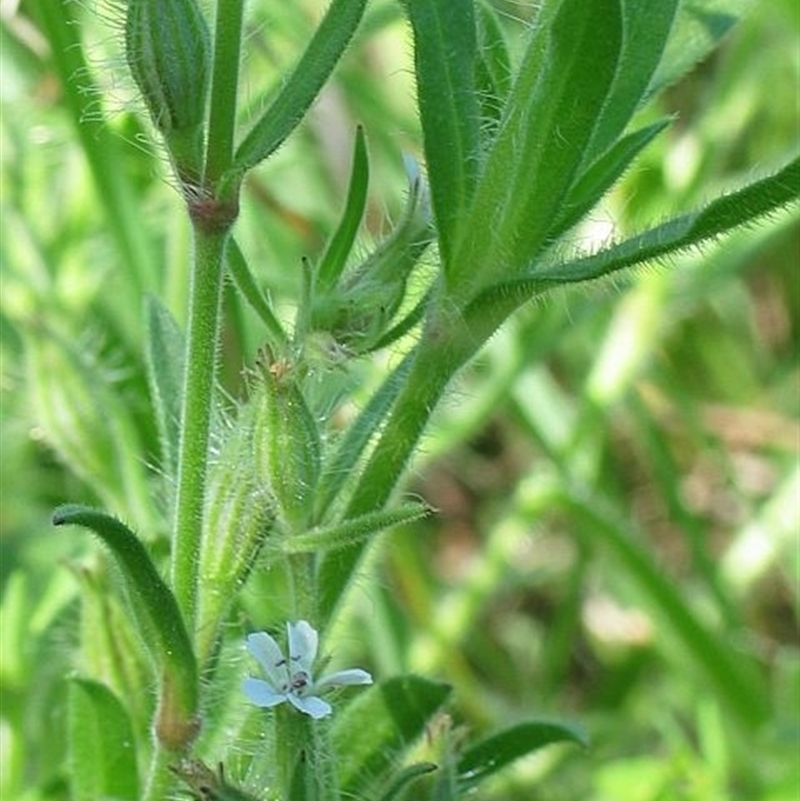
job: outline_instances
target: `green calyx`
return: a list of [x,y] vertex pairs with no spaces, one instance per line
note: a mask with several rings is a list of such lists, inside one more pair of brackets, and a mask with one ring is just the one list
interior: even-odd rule
[[173,156],[179,164],[187,159],[189,150],[199,147],[208,91],[211,60],[210,35],[206,21],[195,0],[131,0],[128,5],[125,29],[126,58],[134,79],[143,96],[155,126],[165,137]]
[[433,239],[430,204],[427,185],[415,162],[409,158],[406,163],[409,182],[409,190],[404,215],[389,237],[364,261],[353,269],[342,274],[344,261],[334,283],[331,287],[330,273],[326,273],[326,255],[315,276],[311,327],[315,330],[329,332],[339,342],[355,353],[367,352],[381,342],[404,300],[409,277]]
[[261,362],[263,382],[254,399],[256,405],[253,429],[254,460],[257,473],[272,490],[280,520],[286,532],[293,534],[304,531],[311,525],[314,505],[313,500],[321,470],[322,448],[319,428],[306,402],[295,374],[295,368],[284,359],[276,359],[265,349]]

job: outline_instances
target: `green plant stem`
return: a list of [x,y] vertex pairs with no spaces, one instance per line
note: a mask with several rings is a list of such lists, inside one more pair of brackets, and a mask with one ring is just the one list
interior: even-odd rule
[[[445,305],[440,305],[428,325],[407,379],[388,418],[379,440],[352,496],[345,518],[353,517],[380,509],[387,502],[415,449],[433,411],[453,376],[471,357],[483,341],[475,337],[466,328],[459,311],[444,312]],[[360,544],[328,558],[322,565],[320,615],[332,615],[363,548]]]
[[230,168],[232,162],[237,100],[237,89],[239,72],[244,0],[218,0],[216,10],[213,65],[208,140],[205,169],[205,186],[215,187],[221,176]]
[[330,758],[330,733],[327,721],[316,721],[301,713],[287,703],[275,708],[275,742],[274,761],[281,798],[297,801],[338,801],[339,795],[335,764]]
[[196,225],[194,229],[195,254],[190,284],[189,314],[183,394],[181,435],[178,458],[178,481],[174,521],[171,570],[173,590],[183,612],[189,631],[193,631],[200,538],[202,529],[209,440],[213,402],[224,253],[229,231],[207,231]]

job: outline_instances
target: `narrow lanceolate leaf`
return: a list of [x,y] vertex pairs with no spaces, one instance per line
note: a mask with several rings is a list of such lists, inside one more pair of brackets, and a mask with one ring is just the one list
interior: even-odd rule
[[544,279],[571,282],[594,279],[627,267],[698,245],[738,227],[752,222],[800,199],[800,158],[796,158],[776,173],[716,199],[699,211],[681,216],[596,254],[564,264],[539,276]]
[[638,154],[662,131],[669,125],[670,119],[663,119],[629,134],[621,138],[586,170],[571,188],[559,215],[547,237],[554,239],[578,222],[589,211],[596,205],[605,193],[622,175]]
[[105,685],[85,679],[73,679],[69,681],[68,700],[67,741],[70,785],[70,798],[74,801],[95,801],[102,798],[113,798],[119,801],[137,801],[140,797],[133,730],[127,712],[115,695]]
[[369,164],[363,127],[357,126],[347,200],[342,218],[323,255],[317,271],[315,292],[324,293],[335,286],[345,266],[352,247],[366,207],[369,178]]
[[466,309],[464,315],[472,330],[488,335],[518,306],[537,295],[564,284],[594,280],[654,259],[673,254],[704,243],[743,225],[750,224],[800,199],[800,159],[796,159],[775,174],[715,200],[699,211],[681,216],[596,254],[564,263],[542,270],[535,263],[529,272],[515,280],[497,284],[479,295]]
[[460,225],[458,248],[447,278],[450,291],[460,298],[473,296],[481,288],[521,268],[540,251],[552,223],[552,210],[559,207],[575,179],[594,125],[609,92],[615,74],[621,46],[622,26],[619,0],[598,0],[588,4],[580,0],[565,0],[550,12],[546,3],[541,24],[534,31],[506,107],[506,112],[475,195],[473,206]]
[[171,480],[177,476],[177,454],[179,445],[181,404],[184,366],[184,337],[178,325],[166,307],[155,296],[148,296],[146,303],[146,361],[148,382],[162,449],[162,469]]
[[409,503],[396,508],[363,515],[343,521],[336,525],[318,528],[282,541],[282,550],[287,553],[313,553],[344,548],[361,543],[380,532],[398,525],[404,525],[426,517],[431,511],[427,505],[420,503]]
[[623,32],[622,47],[613,83],[607,100],[595,124],[593,135],[584,155],[582,166],[587,167],[606,150],[612,146],[617,138],[625,129],[645,94],[666,47],[677,9],[680,0],[660,0],[655,3],[644,3],[639,0],[621,0]]
[[774,175],[751,184],[740,190],[717,199],[700,211],[682,216],[596,254],[543,269],[535,261],[527,273],[514,280],[498,283],[482,292],[464,308],[463,318],[476,342],[485,342],[506,318],[524,303],[539,295],[565,284],[594,280],[654,259],[673,254],[700,244],[779,210],[800,198],[800,160],[795,160]]
[[235,155],[233,170],[243,172],[257,164],[276,150],[299,123],[329,77],[356,31],[364,12],[367,0],[333,0],[326,14],[303,55],[292,73],[284,83],[278,95],[241,144]]
[[482,136],[486,137],[487,131],[493,133],[495,124],[499,122],[504,104],[512,85],[512,69],[510,55],[500,22],[496,13],[486,1],[482,0],[475,6],[478,43],[478,56],[476,66],[476,90],[479,98]]
[[342,798],[374,797],[376,791],[384,786],[386,773],[395,766],[405,752],[423,732],[426,724],[446,700],[452,689],[447,685],[412,676],[403,676],[390,679],[382,684],[374,686],[354,699],[334,720],[332,732],[334,747],[337,754]]
[[549,745],[564,742],[587,746],[587,735],[575,725],[550,721],[530,721],[515,725],[491,736],[466,749],[458,761],[459,786],[462,792],[466,792],[491,775],[505,767],[515,760]]
[[259,287],[235,239],[231,236],[225,251],[226,263],[229,271],[237,287],[266,328],[266,332],[276,350],[281,350],[288,342],[288,337],[281,324],[276,317],[268,300]]
[[479,138],[479,111],[474,81],[476,64],[477,42],[472,0],[406,0],[406,6],[413,29],[418,100],[423,130],[425,151],[434,213],[439,233],[440,249],[446,271],[452,262],[454,230],[456,223],[469,204],[475,185],[478,168]]
[[132,601],[142,622],[140,633],[162,669],[162,684],[157,726],[160,739],[169,748],[181,748],[197,734],[198,687],[196,662],[189,637],[175,597],[161,578],[146,549],[137,536],[118,520],[102,511],[78,505],[69,504],[58,507],[53,516],[54,525],[80,525],[94,532],[113,553],[127,582]]

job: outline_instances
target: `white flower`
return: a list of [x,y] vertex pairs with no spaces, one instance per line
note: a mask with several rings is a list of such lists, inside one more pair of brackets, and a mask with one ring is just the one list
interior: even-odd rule
[[330,705],[315,694],[330,686],[372,684],[372,676],[362,669],[352,669],[336,672],[314,682],[312,666],[317,654],[318,642],[317,631],[307,622],[302,620],[295,623],[287,622],[288,659],[284,655],[275,639],[265,632],[259,632],[248,635],[246,645],[249,652],[260,664],[267,678],[263,680],[249,677],[243,680],[242,689],[249,700],[257,706],[269,708],[288,700],[295,708],[315,719],[323,718],[333,712]]

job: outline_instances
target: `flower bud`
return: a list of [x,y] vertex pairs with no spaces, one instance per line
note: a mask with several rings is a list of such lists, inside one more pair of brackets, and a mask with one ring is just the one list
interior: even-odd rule
[[428,189],[416,163],[410,157],[405,160],[409,189],[405,212],[402,219],[388,238],[360,265],[344,276],[333,290],[314,300],[312,323],[316,330],[330,332],[337,341],[355,353],[368,352],[383,337],[396,314],[405,296],[407,281],[433,237]]
[[203,664],[217,646],[220,627],[236,597],[237,591],[248,575],[266,539],[271,534],[274,514],[269,485],[257,476],[252,456],[253,409],[246,405],[237,418],[236,427],[229,432],[220,451],[209,466],[207,494],[200,551],[198,575],[203,591],[198,595],[196,621],[195,652]]
[[314,495],[321,468],[321,442],[318,427],[307,405],[290,366],[281,360],[265,364],[263,384],[255,400],[256,408],[253,430],[254,457],[257,471],[269,484],[287,533],[301,533],[312,521]]
[[154,123],[161,133],[168,137],[172,132],[192,132],[203,123],[211,62],[210,37],[206,21],[195,0],[129,0],[125,30],[126,58],[135,81],[143,95]]

